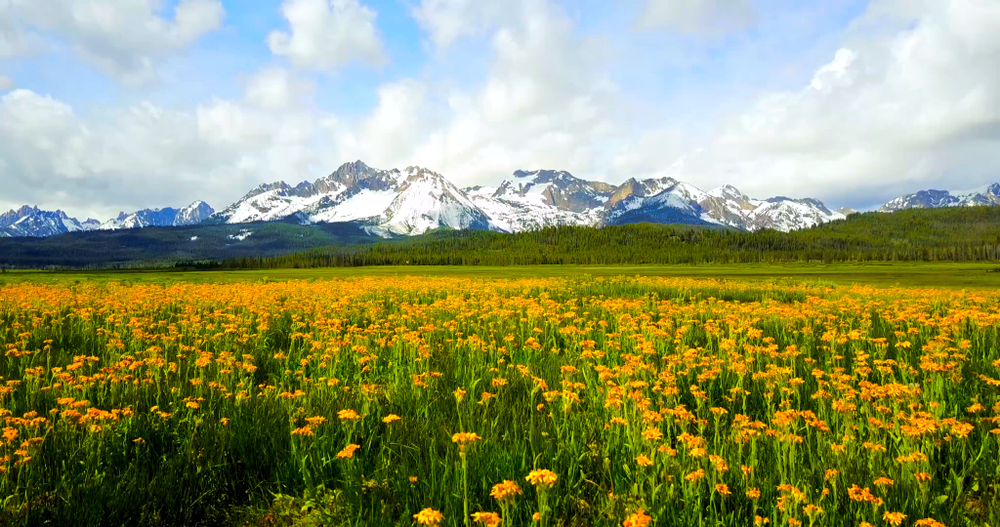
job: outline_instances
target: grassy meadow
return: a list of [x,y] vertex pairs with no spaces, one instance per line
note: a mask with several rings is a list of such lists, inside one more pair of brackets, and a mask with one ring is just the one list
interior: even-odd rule
[[0,276],[0,525],[493,526],[1000,526],[1000,274],[984,264],[845,265],[833,266],[429,268],[384,268],[219,272],[95,273],[7,273]]

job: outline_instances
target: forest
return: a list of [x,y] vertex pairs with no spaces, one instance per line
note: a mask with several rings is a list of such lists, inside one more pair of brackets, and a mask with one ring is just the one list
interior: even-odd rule
[[285,222],[231,225],[204,225],[70,233],[46,238],[0,238],[0,268],[63,269],[156,268],[164,267],[250,269],[378,266],[383,265],[478,265],[501,266],[563,264],[603,265],[911,261],[940,262],[976,262],[1000,260],[1000,206],[933,209],[915,209],[892,213],[867,212],[807,229],[785,232],[770,230],[748,232],[717,226],[645,223],[603,227],[564,226],[511,234],[503,232],[438,230],[417,236],[384,239],[368,234],[361,225],[352,223],[301,225]]
[[1000,258],[1000,207],[969,207],[938,209],[913,209],[889,214],[876,212],[853,214],[846,219],[788,233],[770,230],[751,232],[686,225],[635,224],[600,228],[565,226],[512,234],[478,231],[441,231],[418,237],[367,244],[317,248],[285,255],[251,256],[228,259],[216,265],[220,267],[253,269],[391,265],[488,265],[493,266],[555,264],[613,265],[620,264],[711,264],[799,262],[943,261],[971,262],[994,261]]

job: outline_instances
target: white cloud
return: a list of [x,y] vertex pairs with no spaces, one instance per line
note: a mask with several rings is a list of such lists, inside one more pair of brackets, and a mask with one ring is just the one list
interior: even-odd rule
[[[491,2],[470,4],[461,2],[424,2],[420,9],[442,15],[447,8],[474,24],[498,24],[491,36],[492,52],[486,80],[474,90],[433,91],[426,83],[397,84],[380,93],[380,106],[362,128],[346,131],[342,143],[349,152],[381,151],[374,159],[400,159],[399,164],[419,164],[437,169],[459,184],[477,184],[509,176],[515,169],[535,167],[562,168],[587,172],[594,170],[614,126],[616,112],[611,108],[617,91],[604,69],[607,59],[607,45],[603,40],[582,38],[575,34],[572,21],[559,7],[549,2],[511,2],[503,15],[511,20],[496,19]],[[436,36],[432,29],[432,39],[444,46],[457,34],[447,30]],[[347,154],[345,158],[364,157]],[[369,145],[366,149],[351,145]]]
[[648,0],[645,8],[638,22],[640,27],[647,29],[664,29],[691,34],[722,34],[742,30],[755,24],[759,16],[755,8],[746,0]]
[[64,39],[84,58],[127,85],[140,85],[156,79],[155,61],[161,55],[187,46],[205,34],[219,27],[225,14],[220,0],[182,0],[175,6],[172,19],[165,18],[159,14],[160,2],[153,0],[117,0],[113,2],[94,0],[7,0],[7,23],[0,14],[0,55],[7,49],[12,49],[9,34],[18,38],[11,54],[21,53],[27,49],[23,25],[29,25],[40,30],[53,31]]
[[29,47],[23,30],[19,25],[15,23],[13,10],[10,0],[0,0],[0,58],[8,58],[25,53]]
[[13,88],[15,82],[9,77],[4,75],[0,75],[0,91],[7,91]]
[[878,200],[928,185],[949,188],[974,188],[1000,176],[1000,96],[1000,31],[1000,4],[973,0],[951,0],[944,2],[874,2],[855,26],[864,29],[846,41],[827,64],[820,66],[807,86],[798,91],[764,93],[745,111],[727,121],[712,150],[684,167],[688,174],[720,183],[737,176],[748,189],[760,192],[777,188],[792,194],[825,196],[840,200]]
[[336,145],[343,159],[362,159],[375,166],[390,167],[412,164],[417,146],[425,139],[428,132],[434,128],[432,113],[428,111],[427,88],[423,83],[409,79],[387,84],[379,88],[379,103],[373,112],[355,125],[345,126],[340,132]]
[[0,96],[0,166],[4,166],[5,201],[0,205],[11,207],[33,202],[48,208],[62,208],[73,214],[107,219],[121,210],[182,205],[201,198],[216,207],[225,206],[262,181],[310,179],[336,162],[322,145],[331,145],[336,122],[330,114],[313,111],[303,104],[285,106],[279,110],[269,110],[250,102],[251,85],[242,101],[216,99],[189,111],[170,110],[145,101],[126,107],[78,114],[66,103],[21,88]]
[[477,35],[500,23],[516,23],[523,6],[531,4],[520,0],[422,0],[419,4],[412,9],[411,13],[421,27],[430,35],[431,39],[438,48],[446,48],[461,37]]
[[281,9],[284,17],[288,20],[291,32],[274,31],[269,34],[267,42],[273,54],[288,56],[295,66],[310,69],[334,71],[354,61],[376,66],[386,63],[387,59],[376,26],[377,13],[355,0],[284,0]]
[[286,69],[278,67],[269,67],[258,72],[250,79],[246,87],[246,99],[249,103],[266,110],[284,110],[297,105],[312,95],[315,90],[315,86],[312,82],[298,78]]

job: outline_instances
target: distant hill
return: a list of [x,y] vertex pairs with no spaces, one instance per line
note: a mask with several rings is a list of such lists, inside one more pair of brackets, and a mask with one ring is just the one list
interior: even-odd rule
[[738,263],[802,261],[995,261],[1000,259],[1000,207],[963,207],[956,208],[904,210],[893,214],[873,212],[856,214],[811,228],[788,232],[769,230],[748,232],[704,226],[640,223],[602,228],[563,226],[513,234],[473,231],[434,232],[427,235],[367,245],[314,249],[295,254],[226,262],[231,267],[289,267],[387,265],[500,265],[569,264],[614,265],[619,264]]
[[345,245],[363,246],[378,239],[352,224],[335,223],[310,226],[304,226],[283,222],[225,225],[198,225],[171,227],[148,227],[140,229],[100,230],[67,233],[41,238],[12,237],[0,238],[0,265],[37,268],[54,266],[59,267],[99,267],[163,265],[181,261],[220,261],[247,256],[263,257],[301,251],[312,248]]
[[166,265],[182,261],[212,261],[231,268],[408,265],[649,264],[811,261],[995,261],[1000,257],[1000,207],[956,207],[904,210],[894,213],[859,213],[807,229],[788,232],[766,229],[750,233],[708,222],[703,225],[638,223],[601,227],[561,226],[511,234],[481,230],[432,230],[425,234],[384,239],[369,233],[361,223],[296,224],[295,216],[284,222],[206,225],[66,233],[46,238],[0,238],[0,265],[24,267],[122,267],[146,265]]

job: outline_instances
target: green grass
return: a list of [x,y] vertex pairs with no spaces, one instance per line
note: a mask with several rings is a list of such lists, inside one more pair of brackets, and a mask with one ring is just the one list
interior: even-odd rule
[[881,287],[941,287],[959,289],[1000,289],[1000,265],[979,263],[908,263],[812,264],[800,263],[783,265],[769,264],[708,265],[593,266],[561,265],[502,267],[478,266],[383,266],[373,267],[224,271],[184,271],[162,270],[132,271],[16,271],[0,275],[0,284],[21,282],[58,283],[95,281],[114,281],[126,283],[160,282],[165,283],[224,283],[266,280],[303,280],[363,276],[441,276],[507,278],[582,276],[664,276],[718,278],[780,283],[824,283],[842,285],[867,285]]
[[[595,277],[599,273],[742,272],[747,280],[831,282],[811,270],[859,278],[879,273],[842,266],[831,268],[521,268],[482,277],[484,269],[381,269],[243,273],[9,274],[0,288],[0,417],[4,418],[0,466],[0,525],[317,527],[323,525],[412,527],[415,513],[432,507],[446,516],[440,527],[470,527],[469,512],[503,510],[505,527],[616,527],[641,508],[656,519],[655,527],[744,526],[765,515],[775,527],[796,518],[806,526],[887,525],[883,513],[906,514],[906,527],[928,517],[952,527],[1000,525],[999,430],[991,419],[1000,415],[997,297],[993,292],[834,287],[633,276]],[[971,267],[894,266],[884,268],[883,278],[954,275]],[[515,480],[525,493],[505,507],[489,495],[493,484]],[[534,469],[551,469],[559,479],[544,497],[524,479]],[[471,431],[482,437],[463,455],[452,434]],[[877,507],[848,497],[852,484],[885,502]],[[543,271],[567,276],[535,279]],[[415,278],[406,272],[443,273]]]

